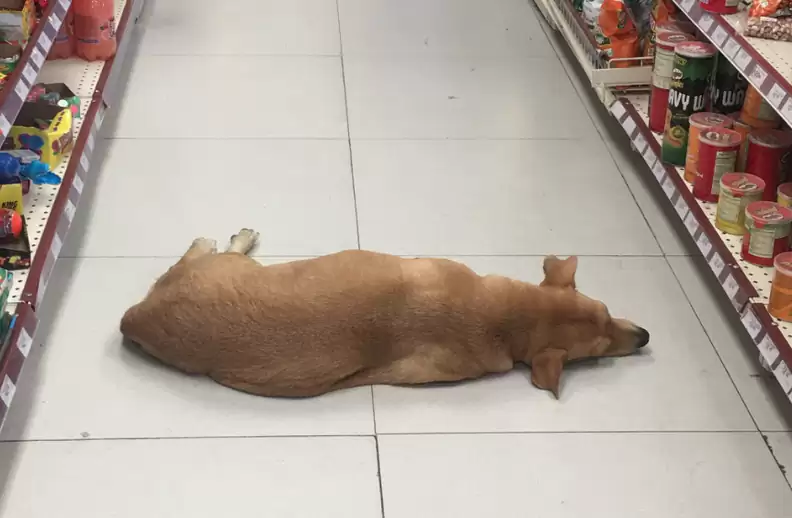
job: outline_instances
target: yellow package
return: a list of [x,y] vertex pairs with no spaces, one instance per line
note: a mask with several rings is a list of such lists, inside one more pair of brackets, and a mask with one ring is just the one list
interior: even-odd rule
[[25,103],[9,133],[9,137],[13,143],[14,149],[27,149],[35,152],[40,156],[40,160],[45,163],[53,170],[60,164],[65,154],[69,152],[73,146],[73,117],[70,108],[62,108],[45,103],[37,102],[33,103]]

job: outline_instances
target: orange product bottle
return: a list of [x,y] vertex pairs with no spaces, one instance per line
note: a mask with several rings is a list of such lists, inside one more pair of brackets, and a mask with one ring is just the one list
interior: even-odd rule
[[74,13],[74,27],[76,42],[76,55],[88,61],[108,60],[115,55],[117,45],[115,31],[114,0],[74,0],[72,5]]
[[62,24],[58,34],[54,41],[47,59],[66,59],[73,56],[75,48],[74,29],[73,24],[74,20],[73,9],[70,8],[65,19]]

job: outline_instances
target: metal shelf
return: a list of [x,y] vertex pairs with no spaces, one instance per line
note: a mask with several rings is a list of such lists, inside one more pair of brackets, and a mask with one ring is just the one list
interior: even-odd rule
[[[113,104],[119,85],[115,79],[125,60],[135,26],[144,4],[144,0],[116,0],[118,49],[114,58],[106,62],[90,63],[75,59],[49,62],[35,68],[36,74],[27,82],[20,66],[15,70],[20,72],[16,79],[25,88],[4,88],[5,97],[0,96],[0,130],[2,130],[3,116],[12,112],[6,110],[6,103],[16,109],[9,121],[13,121],[22,105],[17,96],[24,98],[39,76],[53,82],[63,82],[72,87],[81,98],[81,118],[75,121],[75,144],[71,153],[54,172],[62,178],[61,185],[31,185],[31,192],[24,197],[25,213],[32,250],[31,269],[14,272],[15,280],[9,300],[9,311],[15,312],[16,318],[10,338],[0,357],[0,427],[4,420],[13,398],[38,322],[36,311],[45,295],[48,282],[77,209],[84,186],[88,182],[92,156],[106,112]],[[51,5],[46,23],[40,23],[37,31],[49,36],[49,45],[44,45],[38,40],[38,50],[45,56],[72,0],[60,0]],[[25,51],[29,58],[34,44],[29,43]],[[54,34],[46,27],[55,28]]]

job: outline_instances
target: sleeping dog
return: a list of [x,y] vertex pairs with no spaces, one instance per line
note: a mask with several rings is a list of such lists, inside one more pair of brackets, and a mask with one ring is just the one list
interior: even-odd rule
[[120,325],[122,334],[152,356],[187,373],[207,376],[228,387],[263,396],[310,397],[349,387],[377,384],[408,385],[469,379],[509,370],[518,362],[530,365],[533,384],[558,396],[560,376],[565,363],[579,359],[628,355],[649,343],[649,332],[629,321],[611,317],[605,305],[578,292],[574,281],[578,258],[559,259],[551,255],[544,260],[545,279],[539,286],[499,276],[480,276],[464,265],[445,259],[412,259],[356,250],[266,267],[246,255],[255,245],[259,234],[245,228],[233,237],[225,253],[217,253],[216,242],[203,238],[196,239],[185,255],[156,282],[143,301],[127,310]]

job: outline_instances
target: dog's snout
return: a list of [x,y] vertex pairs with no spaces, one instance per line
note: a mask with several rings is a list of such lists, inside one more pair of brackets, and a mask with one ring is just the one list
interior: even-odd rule
[[650,335],[648,331],[642,328],[637,328],[637,343],[636,348],[641,348],[647,345],[650,339]]

